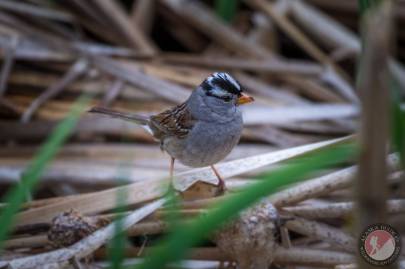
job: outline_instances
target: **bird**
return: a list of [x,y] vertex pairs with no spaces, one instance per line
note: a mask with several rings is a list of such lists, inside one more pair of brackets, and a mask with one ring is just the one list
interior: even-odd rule
[[225,182],[214,165],[225,158],[239,142],[243,127],[243,117],[239,106],[245,104],[253,102],[254,98],[245,93],[240,83],[228,73],[222,72],[215,72],[207,77],[201,84],[194,89],[188,99],[180,105],[175,106],[156,115],[148,116],[112,110],[104,107],[93,107],[88,112],[102,114],[136,123],[141,126],[155,138],[160,144],[161,149],[170,155],[170,179],[173,180],[174,165],[176,160],[185,165],[193,168],[210,166],[219,181],[218,185],[219,193],[224,193],[226,189]]

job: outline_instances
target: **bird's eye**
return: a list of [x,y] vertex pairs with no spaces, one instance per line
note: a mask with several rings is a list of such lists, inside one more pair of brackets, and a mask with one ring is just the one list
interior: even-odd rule
[[229,96],[225,96],[221,98],[226,102],[230,102],[232,98]]

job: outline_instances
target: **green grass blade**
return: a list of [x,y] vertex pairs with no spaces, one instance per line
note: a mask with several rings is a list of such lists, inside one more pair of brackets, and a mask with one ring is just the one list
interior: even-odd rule
[[227,22],[231,22],[235,15],[238,7],[238,0],[216,0],[215,3],[215,8],[217,15]]
[[110,269],[120,269],[125,258],[124,251],[126,243],[126,237],[127,239],[126,233],[123,229],[123,224],[122,222],[124,217],[124,213],[126,210],[126,201],[127,193],[121,190],[117,196],[117,201],[118,209],[116,210],[117,216],[115,224],[115,234],[109,246],[108,253],[111,264]]
[[398,82],[394,79],[392,79],[390,88],[391,92],[391,138],[394,150],[399,152],[400,157],[402,166],[405,167],[405,112],[401,108],[401,102],[400,91]]
[[368,9],[374,7],[379,3],[382,1],[380,0],[358,0],[358,4],[360,11],[361,16],[362,16],[366,13]]
[[242,210],[279,189],[280,187],[300,181],[308,174],[317,170],[331,166],[342,162],[353,156],[355,147],[346,145],[341,145],[304,158],[298,158],[282,167],[262,176],[260,182],[249,187],[244,191],[229,198],[216,207],[212,208],[209,212],[197,218],[186,224],[178,226],[176,230],[167,237],[143,262],[135,267],[137,269],[162,268],[168,263],[177,261],[186,255],[188,248],[198,243],[211,232],[216,229],[235,216]]
[[[117,193],[116,200],[116,209],[114,210],[116,214],[114,230],[114,236],[108,246],[108,256],[110,263],[109,268],[116,269],[122,268],[122,265],[125,258],[125,247],[127,243],[127,235],[126,230],[123,229],[123,219],[125,216],[124,212],[128,211],[127,200],[128,194],[126,189],[120,189]],[[117,185],[125,185],[129,180],[129,176],[131,172],[131,161],[135,155],[131,154],[127,156],[128,160],[120,165],[117,172],[118,175],[117,180]]]
[[1,227],[0,232],[0,250],[3,243],[11,229],[14,223],[14,216],[19,210],[21,205],[24,201],[27,193],[31,193],[34,189],[42,174],[46,167],[71,133],[86,105],[91,99],[87,96],[83,96],[73,105],[72,109],[67,118],[62,121],[53,131],[45,143],[36,155],[32,162],[24,172],[21,179],[21,184],[16,184],[6,195],[4,201],[8,206],[1,211],[0,218]]

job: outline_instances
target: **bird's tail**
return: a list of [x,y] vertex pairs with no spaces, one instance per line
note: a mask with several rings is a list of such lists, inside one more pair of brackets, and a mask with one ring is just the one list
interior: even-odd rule
[[134,122],[140,125],[147,127],[149,127],[149,118],[146,116],[138,115],[130,113],[117,111],[102,107],[92,107],[88,112],[92,113],[96,113],[111,116],[109,117],[119,118],[128,121]]

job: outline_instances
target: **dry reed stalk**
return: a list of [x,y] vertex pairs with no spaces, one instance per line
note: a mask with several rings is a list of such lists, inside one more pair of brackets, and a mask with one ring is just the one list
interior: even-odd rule
[[[275,259],[273,263],[287,265],[298,265],[324,267],[329,267],[341,264],[349,263],[355,260],[355,256],[342,252],[336,251],[318,250],[314,249],[293,247],[289,249],[285,249],[281,247],[275,251]],[[189,259],[198,260],[223,261],[229,261],[229,258],[217,248],[213,247],[211,248],[193,248],[190,252]],[[130,248],[125,250],[126,257],[139,257],[140,249],[138,248]],[[96,258],[102,259],[106,257],[106,253],[105,249],[96,252]],[[142,254],[151,252],[153,248],[146,248],[142,253]]]
[[320,76],[322,72],[322,67],[316,64],[310,62],[293,60],[288,61],[274,58],[264,60],[262,59],[246,59],[239,57],[235,58],[216,56],[201,56],[189,55],[182,53],[171,53],[162,55],[162,61],[175,64],[190,65],[204,67],[214,69],[218,69],[250,71],[260,73],[266,74],[281,75],[279,74],[288,75],[292,74],[297,75],[308,76],[313,77]]
[[125,84],[122,80],[118,79],[117,78],[107,90],[103,99],[101,102],[101,105],[104,106],[108,106],[119,96],[125,85]]
[[155,10],[157,5],[157,1],[155,0],[139,0],[141,1],[136,1],[133,5],[132,9],[131,20],[132,24],[137,26],[144,34],[148,34],[151,32],[155,13]]
[[4,56],[3,64],[2,65],[0,75],[0,98],[2,98],[5,93],[9,76],[15,60],[15,51],[19,41],[17,36],[15,36],[11,38],[11,42],[5,47],[3,52]]
[[[374,223],[386,223],[387,219],[386,201],[388,196],[387,165],[385,157],[387,152],[387,145],[389,134],[389,123],[390,119],[389,112],[390,93],[389,88],[389,80],[388,61],[390,52],[392,28],[392,16],[393,4],[389,1],[385,1],[365,18],[364,25],[364,47],[358,77],[358,90],[360,94],[362,102],[361,127],[359,136],[361,147],[359,163],[359,175],[356,181],[357,206],[356,217],[357,226],[356,234],[360,235],[365,228]],[[358,255],[359,268],[370,268],[374,267]]]
[[[340,202],[338,203],[330,203],[318,205],[299,205],[292,207],[287,207],[281,208],[284,210],[292,214],[306,218],[314,219],[331,218],[345,218],[353,213],[354,209],[354,202]],[[387,213],[392,214],[405,213],[405,200],[401,199],[396,200],[387,200]]]
[[286,222],[285,226],[290,230],[307,236],[313,238],[336,245],[336,246],[349,252],[357,250],[356,246],[357,246],[355,238],[346,232],[339,228],[334,227],[320,222],[307,220],[302,218],[294,217],[294,219]]

